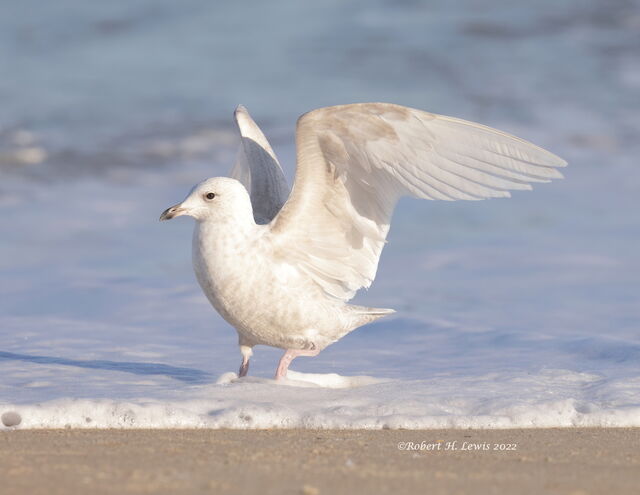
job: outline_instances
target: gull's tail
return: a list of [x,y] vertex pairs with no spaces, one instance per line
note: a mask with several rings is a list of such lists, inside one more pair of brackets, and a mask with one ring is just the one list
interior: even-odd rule
[[348,306],[353,317],[357,327],[374,321],[385,316],[395,313],[396,310],[384,308],[375,308],[351,305]]

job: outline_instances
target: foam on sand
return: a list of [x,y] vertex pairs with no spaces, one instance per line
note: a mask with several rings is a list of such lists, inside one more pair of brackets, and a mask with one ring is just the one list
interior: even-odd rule
[[[529,373],[493,374],[467,378],[441,376],[428,380],[405,381],[346,376],[296,373],[284,382],[254,377],[237,379],[235,373],[224,373],[216,384],[188,387],[182,400],[163,400],[156,398],[139,398],[127,400],[99,399],[58,399],[35,404],[1,404],[0,408],[5,428],[280,428],[364,428],[368,429],[429,428],[485,428],[603,426],[640,426],[640,401],[630,399],[628,382],[623,395],[614,381],[602,382],[599,376],[563,370],[543,370],[537,376]],[[588,386],[593,395],[589,399],[581,392]],[[637,393],[640,383],[635,383]]]

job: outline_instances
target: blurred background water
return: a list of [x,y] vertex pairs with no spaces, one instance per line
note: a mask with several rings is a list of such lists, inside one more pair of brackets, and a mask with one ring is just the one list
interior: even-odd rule
[[[534,376],[556,396],[617,408],[640,406],[640,261],[640,169],[640,2],[632,0],[428,1],[223,2],[146,0],[101,2],[73,0],[53,2],[0,0],[0,343],[0,403],[24,404],[65,397],[137,398],[184,392],[183,385],[208,383],[239,364],[235,333],[209,306],[196,284],[190,265],[190,221],[158,224],[159,212],[183,198],[193,184],[207,177],[226,174],[234,161],[237,139],[231,112],[239,102],[245,104],[268,135],[290,178],[294,168],[294,126],[297,116],[316,107],[362,101],[387,101],[480,122],[529,139],[570,161],[565,179],[504,200],[450,203],[403,201],[399,206],[375,284],[356,301],[399,310],[397,317],[356,331],[314,359],[296,361],[294,368],[419,380],[447,374],[451,390],[471,376],[486,376],[485,396],[509,395],[521,385],[507,385],[518,372]],[[553,378],[565,372],[595,375],[600,387],[555,388]],[[280,351],[258,349],[251,373],[270,377]]]

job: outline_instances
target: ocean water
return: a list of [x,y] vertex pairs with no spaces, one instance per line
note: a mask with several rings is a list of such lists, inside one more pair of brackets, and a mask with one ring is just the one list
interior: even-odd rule
[[[222,4],[196,0],[89,3],[69,0],[48,4],[32,1],[0,2],[0,67],[0,102],[0,428],[94,427],[375,428],[599,426],[640,426],[640,98],[640,3],[631,1],[445,2],[250,2]],[[565,179],[514,194],[512,199],[453,203],[404,200],[399,204],[374,286],[356,297],[356,303],[397,309],[396,315],[355,331],[314,358],[298,358],[286,384],[271,380],[281,351],[257,346],[248,378],[237,380],[233,374],[240,362],[235,331],[210,307],[195,281],[190,262],[191,220],[158,223],[161,210],[182,199],[194,182],[229,171],[238,143],[231,115],[236,104],[244,103],[263,127],[291,178],[295,159],[293,135],[296,116],[315,107],[357,101],[388,101],[482,122],[528,139],[569,160]]]

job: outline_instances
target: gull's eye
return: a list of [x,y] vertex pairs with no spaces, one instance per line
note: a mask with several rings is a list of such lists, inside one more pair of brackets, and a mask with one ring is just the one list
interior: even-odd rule
[[207,200],[213,200],[215,197],[216,196],[215,193],[210,192],[204,195]]

